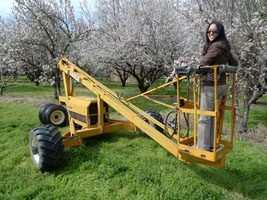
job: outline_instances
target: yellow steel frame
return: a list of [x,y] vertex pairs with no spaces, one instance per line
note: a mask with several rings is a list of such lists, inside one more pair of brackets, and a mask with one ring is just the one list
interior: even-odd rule
[[[120,97],[114,92],[77,67],[65,58],[61,58],[58,64],[63,76],[65,91],[65,96],[60,96],[59,100],[60,104],[66,105],[69,115],[70,127],[63,135],[63,141],[65,148],[70,147],[76,147],[82,144],[82,138],[107,133],[118,130],[124,129],[136,131],[141,130],[180,160],[188,163],[195,162],[214,167],[220,168],[224,166],[226,155],[232,150],[235,118],[234,106],[235,86],[235,74],[233,74],[232,89],[232,101],[231,105],[225,106],[227,92],[225,95],[221,105],[220,106],[218,100],[215,101],[215,111],[205,111],[199,109],[200,100],[200,81],[198,81],[198,91],[196,91],[197,80],[195,75],[193,75],[193,100],[190,100],[189,91],[187,87],[187,96],[185,99],[186,105],[181,107],[179,101],[181,100],[179,82],[187,77],[180,77],[177,73],[177,80],[164,84],[151,90],[128,99],[124,99]],[[178,134],[175,136],[176,142],[170,139],[139,117],[138,113],[159,126],[164,129],[165,125],[156,120],[131,103],[130,101],[139,97],[144,97],[156,103],[176,110],[178,114]],[[212,152],[207,151],[196,148],[198,128],[197,123],[199,115],[205,115],[214,116],[215,122],[215,131],[214,144],[218,147],[220,144],[221,148]],[[177,106],[169,105],[164,103],[150,98],[149,93],[165,87],[176,82],[177,86]],[[86,116],[91,114],[83,107],[88,99],[88,105],[93,102],[97,102],[97,123],[93,126],[88,125],[88,117],[86,122],[82,123],[75,119],[70,114],[71,110]],[[187,120],[192,113],[194,121],[193,135],[183,138],[181,137],[180,132],[181,123],[180,112],[187,113]],[[221,138],[224,112],[226,110],[231,111],[231,132],[230,141]],[[74,88],[74,80],[82,84],[95,94],[96,98],[92,99],[85,97],[75,97]],[[110,119],[105,123],[103,118],[104,114],[109,114],[102,104],[106,103],[129,121]],[[214,71],[215,83],[215,99],[217,99],[217,66],[208,67]],[[71,104],[71,102],[76,102],[76,104]],[[81,127],[77,129],[77,124]],[[80,98],[81,103],[78,102]]]

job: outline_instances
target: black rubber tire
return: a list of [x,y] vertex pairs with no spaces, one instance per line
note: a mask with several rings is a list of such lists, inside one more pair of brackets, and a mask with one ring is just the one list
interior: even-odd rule
[[39,114],[39,120],[44,124],[45,124],[44,119],[44,112],[49,106],[54,105],[56,104],[54,104],[50,103],[45,105],[40,109]]
[[[158,121],[162,123],[163,123],[163,119],[159,112],[155,110],[151,109],[144,109],[143,111]],[[160,127],[151,121],[150,121],[146,118],[143,116],[139,114],[138,116],[148,123],[154,128],[160,132],[163,133],[163,128]],[[144,136],[145,137],[150,138],[147,134],[140,130],[139,131],[140,135]]]
[[44,109],[41,115],[41,117],[43,120],[43,124],[51,124],[58,127],[63,127],[67,125],[68,123],[68,114],[66,109],[62,106],[54,104],[47,106],[46,109]]
[[29,141],[30,145],[30,151],[32,160],[35,166],[42,171],[50,171],[58,167],[63,162],[64,150],[64,145],[62,141],[62,137],[60,133],[55,126],[51,125],[47,125],[43,126],[39,126],[34,128],[30,131]]

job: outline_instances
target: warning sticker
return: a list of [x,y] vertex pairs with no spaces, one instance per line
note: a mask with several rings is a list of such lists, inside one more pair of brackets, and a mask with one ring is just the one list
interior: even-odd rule
[[79,77],[72,72],[73,71],[70,71],[70,75],[77,81],[79,82]]

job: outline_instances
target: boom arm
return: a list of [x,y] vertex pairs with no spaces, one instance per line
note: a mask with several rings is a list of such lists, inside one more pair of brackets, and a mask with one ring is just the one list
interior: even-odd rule
[[[61,58],[58,64],[58,66],[63,74],[64,80],[65,83],[69,83],[72,81],[68,81],[70,77],[74,79],[78,82],[82,84],[95,94],[99,98],[105,102],[113,108],[137,127],[144,132],[154,140],[166,149],[175,156],[177,157],[177,144],[172,141],[165,136],[142,119],[134,112],[129,108],[130,106],[136,108],[135,106],[128,102],[118,97],[116,93],[105,86],[83,71],[65,58]],[[155,119],[148,115],[144,112],[138,109],[141,115],[145,116],[148,120],[155,121]],[[68,93],[65,97],[68,98]],[[66,90],[66,84],[65,87]]]

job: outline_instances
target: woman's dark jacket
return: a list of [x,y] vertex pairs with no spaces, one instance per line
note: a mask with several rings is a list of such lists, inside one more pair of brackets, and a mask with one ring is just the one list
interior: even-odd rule
[[[225,41],[221,40],[217,41],[214,41],[208,48],[207,52],[204,56],[200,64],[203,65],[213,65],[228,64],[234,66],[238,66],[238,63],[236,59],[232,55],[227,43]],[[214,78],[213,74],[208,73],[202,77],[203,85],[210,86],[214,86]],[[226,84],[226,77],[225,73],[221,73],[218,81],[218,85],[221,85]]]

